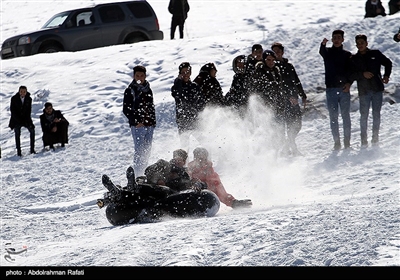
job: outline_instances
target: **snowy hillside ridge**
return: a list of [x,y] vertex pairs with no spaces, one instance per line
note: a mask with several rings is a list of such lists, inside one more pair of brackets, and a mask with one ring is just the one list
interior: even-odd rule
[[[365,1],[245,1],[190,1],[191,8],[185,27],[185,39],[169,41],[170,15],[167,10],[167,1],[151,0],[166,39],[69,53],[44,54],[1,61],[0,116],[1,240],[3,255],[9,245],[18,250],[27,246],[27,251],[19,255],[10,255],[14,260],[0,258],[1,268],[82,267],[104,267],[104,274],[119,268],[123,271],[132,271],[136,268],[193,267],[201,272],[201,268],[244,267],[244,271],[250,268],[310,268],[321,267],[372,268],[383,267],[391,269],[400,265],[400,178],[399,174],[400,152],[400,45],[391,38],[398,29],[400,14],[363,20]],[[229,89],[233,78],[232,59],[240,54],[249,54],[253,43],[260,43],[266,48],[278,40],[285,46],[285,55],[295,67],[309,100],[303,119],[302,128],[296,140],[303,157],[287,158],[272,156],[269,114],[256,102],[252,102],[249,117],[242,121],[227,108],[205,111],[203,131],[214,165],[227,191],[239,199],[250,198],[253,202],[253,208],[237,211],[222,204],[215,218],[183,219],[166,218],[162,222],[114,227],[108,223],[103,209],[97,208],[96,201],[107,191],[100,181],[105,173],[117,184],[126,184],[125,170],[132,164],[133,142],[127,121],[122,112],[123,92],[132,80],[132,68],[138,64],[145,65],[155,100],[157,120],[150,162],[172,158],[172,151],[180,147],[171,88],[181,62],[190,61],[193,66],[192,80],[205,63],[214,62],[218,70],[217,77],[225,94]],[[324,66],[318,50],[323,37],[330,38],[332,31],[339,28],[345,31],[345,48],[355,54],[354,36],[364,32],[368,37],[369,47],[381,50],[394,63],[389,83],[385,87],[384,101],[381,112],[380,145],[360,148],[359,108],[356,82],[351,87],[352,149],[332,152],[333,143],[325,101]],[[0,42],[14,34],[38,28],[53,14],[72,8],[90,6],[94,1],[69,1],[46,2],[26,1],[3,1],[0,9],[2,17]],[[17,157],[13,130],[8,129],[10,100],[21,84],[26,85],[33,96],[32,116],[36,129],[35,141],[37,154],[29,154],[29,133],[22,128],[22,157]],[[51,151],[43,151],[39,118],[45,102],[49,102],[69,120],[69,144]],[[192,137],[188,160],[193,158],[192,151],[199,143]],[[370,115],[368,134],[370,141],[372,120]],[[318,269],[308,277],[321,276]],[[177,273],[176,278],[184,277],[185,273]],[[379,277],[389,277],[385,270]],[[389,98],[397,102],[390,105]],[[263,278],[273,276],[262,273]],[[364,276],[357,272],[355,278]],[[330,269],[326,276],[334,274]]]

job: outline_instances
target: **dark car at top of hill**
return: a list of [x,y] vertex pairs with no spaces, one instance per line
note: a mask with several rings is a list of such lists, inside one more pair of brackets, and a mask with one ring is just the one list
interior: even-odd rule
[[1,52],[1,58],[5,59],[32,55],[40,53],[50,53],[62,51],[78,51],[113,45],[134,43],[142,41],[163,39],[163,33],[159,28],[158,19],[153,9],[147,1],[143,0],[119,2],[101,4],[91,7],[71,10],[62,12],[55,15],[46,22],[41,29],[37,31],[26,33],[8,38],[3,42]]

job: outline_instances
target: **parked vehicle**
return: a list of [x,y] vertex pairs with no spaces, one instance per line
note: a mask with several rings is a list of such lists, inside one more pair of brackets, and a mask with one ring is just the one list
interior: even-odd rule
[[134,43],[142,41],[163,39],[163,33],[159,28],[158,19],[153,9],[147,1],[143,0],[119,2],[100,4],[93,7],[70,10],[56,14],[45,23],[42,28],[37,31],[14,36],[5,40],[2,45],[1,54],[2,59],[33,55],[40,53],[50,53],[62,51],[77,51],[113,45]]

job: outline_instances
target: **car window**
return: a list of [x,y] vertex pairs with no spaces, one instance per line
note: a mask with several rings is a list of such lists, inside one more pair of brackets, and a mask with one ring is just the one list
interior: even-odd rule
[[92,16],[92,11],[88,12],[79,13],[76,18],[77,26],[79,26],[90,25],[94,20]]
[[131,11],[135,18],[142,18],[151,17],[153,16],[152,12],[147,4],[145,3],[137,2],[139,3],[131,3],[127,4],[128,7],[130,11]]
[[67,17],[69,16],[70,12],[65,12],[56,15],[51,18],[44,24],[42,28],[48,28],[57,27],[63,24]]
[[109,5],[99,8],[99,12],[100,16],[102,22],[108,23],[122,21],[125,19],[125,15],[122,10],[118,5]]

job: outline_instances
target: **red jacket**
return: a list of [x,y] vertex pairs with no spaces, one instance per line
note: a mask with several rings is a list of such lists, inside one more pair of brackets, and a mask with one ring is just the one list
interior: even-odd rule
[[218,174],[214,170],[211,161],[200,162],[195,160],[188,163],[188,172],[191,177],[199,180],[206,183],[209,190],[215,193],[218,197],[221,202],[231,207],[232,203],[235,198],[231,194],[227,193],[222,183]]

